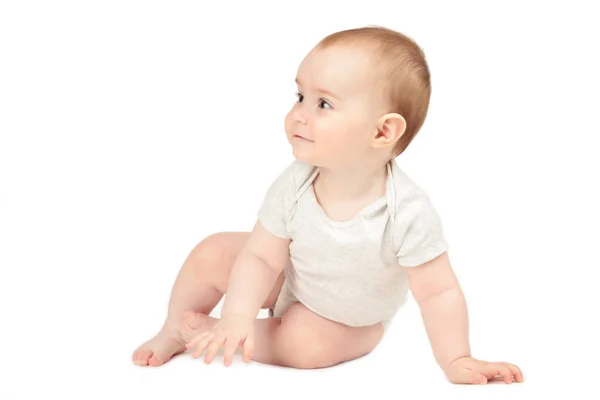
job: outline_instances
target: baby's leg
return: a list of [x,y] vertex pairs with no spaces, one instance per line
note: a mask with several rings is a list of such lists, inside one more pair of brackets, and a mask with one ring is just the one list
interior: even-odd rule
[[[191,310],[208,315],[220,301],[227,288],[230,272],[237,256],[249,237],[251,233],[238,232],[226,232],[210,236],[197,245],[191,252],[181,268],[173,286],[169,303],[167,317],[160,331],[151,339],[134,351],[132,358],[135,364],[142,366],[159,366],[166,362],[174,355],[185,351],[185,342],[182,337],[180,328],[185,311]],[[283,279],[283,273],[265,303],[267,308],[273,304],[279,293]],[[195,327],[199,329],[208,329],[208,325]]]
[[[360,327],[351,327],[331,321],[316,314],[298,302],[289,307],[282,317],[278,317],[259,319],[255,320],[255,348],[253,360],[267,364],[307,369],[328,367],[366,355],[374,349],[383,336],[383,327],[381,323],[370,326]],[[182,326],[184,339],[188,341],[205,330],[206,321],[210,320],[211,325],[218,320],[200,314],[187,313]],[[195,329],[197,325],[201,329]]]

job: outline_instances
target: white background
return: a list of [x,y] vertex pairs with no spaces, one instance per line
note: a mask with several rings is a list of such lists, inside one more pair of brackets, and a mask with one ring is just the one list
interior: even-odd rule
[[[68,398],[103,398],[108,395],[133,398],[231,398],[254,394],[270,399],[351,397],[477,399],[528,399],[548,393],[598,399],[598,328],[599,210],[599,77],[597,15],[587,3],[481,2],[370,1],[354,5],[344,2],[160,2],[152,1],[0,2],[0,399],[21,399],[53,393]],[[522,367],[527,381],[521,385],[455,386],[448,383],[435,363],[414,301],[400,312],[387,336],[373,354],[328,370],[305,371],[242,363],[240,358],[227,370],[219,357],[210,367],[186,354],[159,368],[141,368],[130,363],[131,352],[161,327],[175,274],[195,244],[213,232],[250,230],[266,188],[293,157],[283,131],[283,117],[295,100],[295,73],[301,59],[323,36],[338,30],[372,24],[390,27],[413,37],[425,51],[432,74],[433,91],[430,112],[421,133],[397,162],[427,192],[443,219],[452,261],[468,300],[473,355],[487,361],[511,361]]]

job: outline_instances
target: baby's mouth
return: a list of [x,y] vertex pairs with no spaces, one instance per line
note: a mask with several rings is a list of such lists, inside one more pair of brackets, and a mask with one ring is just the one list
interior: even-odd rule
[[296,134],[293,135],[294,138],[298,138],[306,141],[313,142],[313,141],[306,138],[300,135]]

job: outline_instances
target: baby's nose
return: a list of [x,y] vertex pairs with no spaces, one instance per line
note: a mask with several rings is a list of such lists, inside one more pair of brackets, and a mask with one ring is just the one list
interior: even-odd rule
[[304,124],[306,124],[308,120],[308,118],[303,110],[300,109],[300,106],[299,108],[295,110],[294,116],[294,120],[299,123]]

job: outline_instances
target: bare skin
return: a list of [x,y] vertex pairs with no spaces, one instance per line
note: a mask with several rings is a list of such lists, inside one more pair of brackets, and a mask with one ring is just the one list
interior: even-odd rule
[[[275,317],[254,320],[254,330],[256,338],[256,343],[252,356],[252,360],[265,364],[304,369],[325,368],[358,358],[371,352],[379,342],[383,333],[383,328],[381,324],[361,327],[349,327],[326,319],[312,312],[300,303],[294,303],[285,313],[282,317]],[[184,316],[181,332],[184,339],[191,344],[203,333],[208,332],[219,320],[200,313],[187,312]],[[205,363],[211,363],[217,352],[208,350],[205,359]],[[231,365],[232,359],[225,354],[225,366]],[[199,358],[202,354],[196,350],[193,354],[193,358]]]
[[[351,327],[328,320],[316,314],[300,303],[290,305],[280,318],[254,319],[259,309],[272,307],[279,294],[283,277],[280,273],[288,262],[290,238],[276,236],[257,221],[252,233],[222,233],[207,238],[192,251],[181,270],[172,291],[167,320],[159,333],[134,352],[133,361],[139,365],[159,366],[175,355],[195,346],[194,358],[206,352],[205,362],[211,362],[219,349],[223,346],[225,365],[229,365],[238,344],[244,348],[244,361],[254,360],[270,364],[302,368],[326,367],[359,357],[373,350],[384,332],[381,323],[370,326]],[[302,61],[297,73],[298,99],[286,117],[285,130],[295,158],[322,169],[313,185],[319,204],[331,219],[347,220],[365,205],[382,196],[386,189],[384,167],[395,155],[394,148],[407,129],[407,121],[389,106],[389,99],[381,95],[387,91],[377,77],[379,61],[371,58],[370,48],[347,44],[318,46]],[[450,263],[449,254],[445,253],[418,266],[405,265],[411,291],[419,306],[436,361],[452,383],[484,384],[500,375],[506,383],[524,381],[520,369],[513,364],[502,362],[489,363],[471,357],[466,302]],[[229,288],[221,320],[207,317]]]
[[[226,292],[230,273],[237,256],[251,234],[234,232],[211,235],[194,248],[182,266],[172,290],[167,318],[161,330],[151,339],[134,351],[132,358],[134,363],[141,366],[160,366],[176,355],[186,350],[186,344],[202,333],[210,330],[218,320],[208,316]],[[354,328],[328,320],[310,311],[300,303],[291,305],[283,316],[255,320],[256,345],[252,357],[254,361],[274,365],[308,369],[331,366],[360,357],[372,351],[380,341],[384,330],[381,324],[370,326]],[[284,277],[282,273],[262,306],[263,310],[273,307],[280,292]],[[216,354],[209,351],[205,358],[205,362],[211,363]],[[196,352],[193,357],[201,356]],[[227,365],[232,361],[226,360]]]
[[[250,232],[225,232],[210,236],[198,244],[190,253],[180,270],[172,289],[168,310],[168,314],[163,326],[157,334],[134,351],[132,359],[135,364],[142,366],[160,366],[176,355],[185,351],[186,340],[182,337],[181,328],[185,311],[194,311],[208,316],[225,294],[232,266],[238,254],[250,236]],[[267,308],[272,307],[279,294],[283,280],[282,274],[262,307]]]

